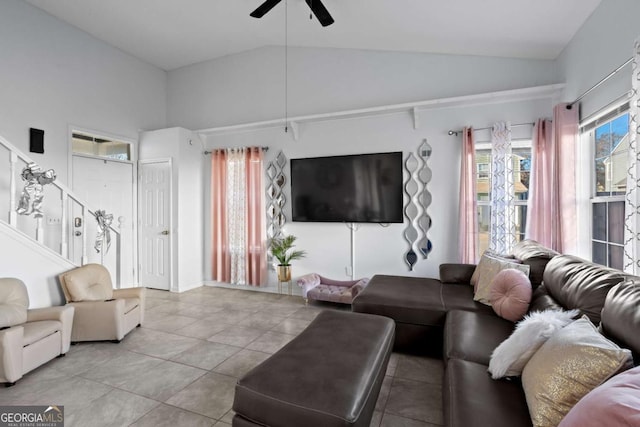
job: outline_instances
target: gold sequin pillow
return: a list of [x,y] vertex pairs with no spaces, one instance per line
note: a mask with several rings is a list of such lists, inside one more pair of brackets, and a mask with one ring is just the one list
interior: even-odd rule
[[615,374],[632,367],[632,356],[630,350],[622,349],[599,333],[588,317],[583,316],[552,335],[546,343],[534,354],[525,367],[522,376],[522,382],[532,421],[534,427],[555,427],[581,398]]
[[474,300],[482,303],[491,306],[490,297],[490,293],[491,285],[495,276],[501,271],[505,269],[513,269],[520,270],[528,276],[530,267],[516,262],[510,261],[485,253],[482,257],[476,269],[478,272],[478,280],[474,287]]

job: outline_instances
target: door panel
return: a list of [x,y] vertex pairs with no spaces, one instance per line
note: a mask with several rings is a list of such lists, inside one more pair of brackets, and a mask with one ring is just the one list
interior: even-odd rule
[[[117,230],[119,226],[119,218],[123,220],[123,227],[121,231],[121,252],[122,256],[121,273],[122,280],[121,287],[129,287],[134,285],[134,209],[133,191],[134,179],[133,163],[129,163],[106,160],[73,155],[73,191],[92,209],[102,209],[113,216],[112,226]],[[116,237],[112,232],[111,239],[111,245],[106,254],[98,253],[94,248],[97,230],[97,223],[94,217],[86,211],[84,219],[86,228],[87,262],[94,263],[103,263],[110,272],[114,286],[117,282],[117,246]],[[80,207],[74,204],[71,222],[72,237],[71,252],[74,262],[80,264],[82,256],[82,224],[76,225],[75,218],[82,218]]]
[[164,162],[140,163],[139,167],[140,175],[140,197],[139,208],[140,212],[139,235],[140,282],[142,286],[169,290],[171,286],[171,272],[170,233],[171,229],[170,212],[171,164]]

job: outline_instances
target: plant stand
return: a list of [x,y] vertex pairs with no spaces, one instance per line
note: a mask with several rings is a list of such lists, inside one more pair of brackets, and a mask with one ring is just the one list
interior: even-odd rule
[[283,294],[283,284],[287,284],[288,286],[288,292],[287,294],[291,296],[292,294],[292,280],[282,280],[278,279],[278,292],[279,294]]

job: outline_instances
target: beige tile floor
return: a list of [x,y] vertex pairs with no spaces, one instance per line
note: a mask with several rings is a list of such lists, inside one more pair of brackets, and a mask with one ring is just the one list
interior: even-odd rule
[[[73,346],[66,356],[55,360],[26,375],[13,387],[0,389],[0,405],[65,405],[66,427],[130,426],[143,427],[205,426],[228,427],[231,423],[234,388],[236,380],[299,334],[322,309],[341,309],[336,305],[322,304],[304,305],[301,297],[205,286],[179,295],[148,289],[145,325],[128,335],[120,344],[106,343],[83,343]],[[370,426],[379,427],[430,427],[442,424],[441,384],[443,371],[442,361],[393,353]]]

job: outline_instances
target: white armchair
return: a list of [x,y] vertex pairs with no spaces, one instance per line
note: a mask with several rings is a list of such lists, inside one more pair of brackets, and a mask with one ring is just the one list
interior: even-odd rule
[[128,333],[137,326],[141,325],[144,319],[145,288],[133,288],[114,290],[108,270],[100,264],[87,264],[64,273],[59,276],[60,281],[68,306],[75,307],[71,340],[72,342],[87,341],[101,341],[108,340],[119,342]]
[[34,309],[28,310],[29,301],[26,287],[21,280],[14,278],[0,278],[0,382],[12,385],[25,374],[58,356],[65,354],[69,349],[74,312],[74,308],[69,306]]

